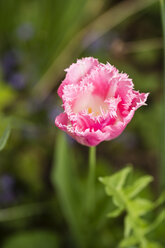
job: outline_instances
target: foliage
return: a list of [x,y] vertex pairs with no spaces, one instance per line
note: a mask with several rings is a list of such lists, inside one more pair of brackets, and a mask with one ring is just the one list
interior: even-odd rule
[[163,247],[159,244],[149,240],[147,235],[155,229],[161,222],[165,220],[165,210],[162,210],[157,217],[153,222],[149,221],[146,217],[148,213],[157,207],[165,201],[165,196],[164,192],[154,203],[150,200],[138,196],[139,194],[153,179],[151,176],[144,176],[140,178],[133,182],[126,183],[129,175],[132,171],[132,167],[127,167],[112,175],[112,176],[100,178],[99,179],[105,186],[105,190],[107,195],[111,197],[114,204],[116,208],[108,214],[108,217],[114,218],[117,217],[125,211],[126,215],[124,218],[124,239],[120,242],[119,247],[123,248],[125,247],[129,247],[137,245],[141,248],[147,248],[151,247],[159,248]]
[[[11,128],[9,122],[3,131],[3,129],[2,128],[3,132],[1,130],[0,143],[0,151],[4,148],[10,135]],[[1,121],[2,123],[2,120]]]
[[[60,0],[30,0],[0,0],[0,125],[0,247],[7,245],[18,248],[18,241],[24,248],[27,243],[30,248],[39,235],[43,244],[52,244],[50,237],[45,238],[45,232],[55,236],[60,241],[56,244],[62,248],[77,247],[104,248],[117,246],[122,234],[121,219],[112,219],[110,224],[105,217],[106,213],[114,206],[106,195],[100,183],[96,181],[95,207],[91,212],[87,210],[90,196],[87,190],[88,150],[59,133],[54,126],[54,119],[60,111],[56,93],[57,88],[64,76],[64,69],[78,58],[89,56],[97,57],[103,63],[108,61],[119,69],[128,73],[133,80],[136,88],[144,92],[150,92],[146,108],[137,112],[132,122],[118,139],[103,143],[98,148],[96,177],[108,175],[115,168],[120,168],[123,164],[131,162],[139,170],[134,174],[137,180],[146,170],[156,178],[159,173],[160,137],[162,110],[162,35],[159,0],[153,0]],[[163,221],[160,227],[146,237],[165,245],[164,231],[165,225]],[[159,180],[155,180],[155,191],[145,190],[145,197],[154,197],[159,188]],[[38,232],[37,237],[32,237],[32,232]],[[154,217],[152,212],[147,217]],[[164,182],[164,173],[162,173],[162,181]],[[22,235],[24,241],[19,241]]]
[[40,230],[36,230],[32,231],[20,232],[20,233],[9,238],[7,242],[6,241],[2,248],[10,248],[14,247],[21,248],[30,248],[28,247],[34,248],[38,247],[43,248],[47,247],[48,248],[54,248],[59,247],[58,244],[56,236],[54,233],[47,231]]

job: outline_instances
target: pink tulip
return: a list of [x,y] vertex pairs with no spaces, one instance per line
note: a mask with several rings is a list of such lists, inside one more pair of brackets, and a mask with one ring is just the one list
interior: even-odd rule
[[63,103],[64,112],[57,116],[54,123],[61,129],[66,132],[79,143],[88,146],[95,146],[105,140],[110,140],[115,138],[120,135],[132,118],[136,109],[145,104],[148,94],[149,93],[140,93],[137,91],[133,90],[133,83],[131,79],[129,79],[127,74],[118,72],[116,68],[108,63],[106,64],[99,63],[97,59],[90,57],[78,60],[77,63],[72,64],[66,71],[66,76],[65,78],[59,87],[58,94],[62,99]]

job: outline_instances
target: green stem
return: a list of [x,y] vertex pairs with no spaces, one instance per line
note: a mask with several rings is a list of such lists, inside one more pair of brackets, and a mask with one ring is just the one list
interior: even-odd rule
[[163,35],[164,53],[164,62],[163,69],[164,73],[163,80],[163,109],[162,113],[163,117],[162,124],[162,140],[161,157],[160,175],[160,183],[161,187],[164,187],[165,185],[165,150],[164,152],[165,146],[165,0],[160,0],[161,7],[162,23],[163,31]]
[[88,175],[87,190],[87,210],[88,214],[90,214],[94,208],[95,202],[95,175],[96,159],[96,147],[90,147],[89,150],[89,171]]

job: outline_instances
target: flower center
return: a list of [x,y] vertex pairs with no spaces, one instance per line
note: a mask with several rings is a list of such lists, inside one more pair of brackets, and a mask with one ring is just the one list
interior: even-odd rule
[[108,110],[108,105],[105,101],[104,103],[104,99],[96,95],[88,94],[87,95],[83,94],[77,98],[73,106],[73,111],[74,113],[87,112],[88,114],[92,114],[93,116],[97,116],[103,114],[101,113],[106,113]]
[[89,106],[88,111],[89,114],[92,113],[92,108],[90,107]]

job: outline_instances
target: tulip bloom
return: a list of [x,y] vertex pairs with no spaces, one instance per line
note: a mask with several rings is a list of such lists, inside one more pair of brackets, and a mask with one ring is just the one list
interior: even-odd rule
[[65,70],[67,72],[65,78],[59,87],[58,94],[63,102],[64,112],[57,116],[54,123],[61,129],[66,132],[79,143],[88,146],[95,146],[105,140],[111,140],[120,135],[132,118],[135,112],[140,106],[145,105],[148,93],[140,93],[132,88],[134,87],[132,80],[125,73],[121,73],[113,66],[108,63],[106,64],[99,63],[97,59],[90,57],[78,60],[77,63],[73,63],[69,68]]

